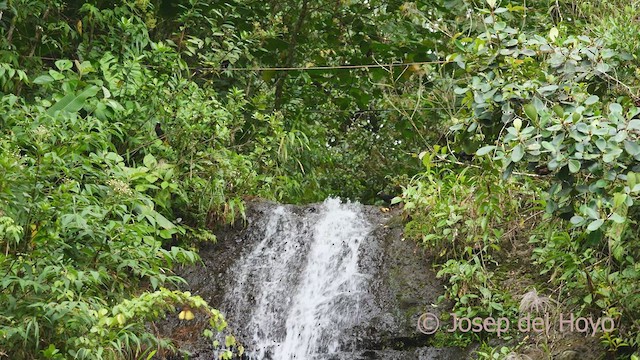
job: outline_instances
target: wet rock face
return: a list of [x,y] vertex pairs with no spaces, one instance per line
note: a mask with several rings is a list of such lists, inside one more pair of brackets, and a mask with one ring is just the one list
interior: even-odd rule
[[[204,245],[199,252],[204,265],[178,269],[178,273],[188,281],[191,292],[202,297],[225,314],[231,330],[247,350],[247,358],[258,360],[316,359],[327,360],[386,359],[390,360],[443,359],[463,359],[467,354],[459,349],[439,349],[427,347],[429,337],[417,331],[417,318],[434,304],[443,290],[423,252],[413,241],[403,241],[401,223],[393,213],[383,213],[376,207],[353,204],[340,204],[339,200],[329,199],[323,203],[304,206],[279,205],[267,202],[247,203],[247,225],[218,232],[218,243]],[[198,338],[204,323],[197,319],[189,322],[172,321],[162,324],[160,331],[177,339],[180,348],[192,352],[192,359],[212,359],[214,353],[210,345]]]

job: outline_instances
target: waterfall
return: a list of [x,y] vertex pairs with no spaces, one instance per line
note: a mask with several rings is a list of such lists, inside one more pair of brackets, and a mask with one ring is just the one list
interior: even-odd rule
[[344,333],[361,321],[359,314],[359,297],[367,292],[367,276],[360,273],[358,264],[360,249],[372,228],[358,204],[342,204],[339,199],[329,198],[316,211],[297,214],[280,205],[269,214],[264,224],[264,236],[232,269],[235,284],[225,297],[225,309],[234,319],[245,319],[238,330],[245,339],[249,357],[253,360],[323,359],[328,355],[345,350]]
[[[176,272],[189,282],[189,291],[198,295],[223,312],[229,325],[229,330],[246,349],[241,360],[356,360],[373,359],[396,360],[456,360],[468,358],[472,349],[430,347],[430,336],[419,331],[417,327],[423,313],[433,311],[443,288],[431,267],[431,261],[420,245],[403,237],[403,225],[395,211],[383,212],[377,207],[351,203],[342,203],[337,199],[328,199],[321,204],[285,205],[260,200],[247,203],[247,221],[244,225],[221,229],[216,233],[218,243],[204,244],[200,250],[202,265],[179,268]],[[194,321],[179,320],[177,314],[158,324],[159,332],[175,339],[192,360],[218,360],[221,350],[212,342],[225,343],[224,334],[219,334],[213,339],[198,336],[207,319],[196,314]],[[168,357],[175,360],[183,357]]]

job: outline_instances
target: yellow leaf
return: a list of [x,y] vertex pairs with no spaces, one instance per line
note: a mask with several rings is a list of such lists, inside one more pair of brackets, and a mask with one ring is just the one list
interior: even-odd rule
[[178,317],[179,317],[180,320],[184,320],[185,318],[186,313],[184,310],[180,312]]
[[559,32],[557,28],[556,27],[552,27],[550,30],[549,35],[549,39],[550,37],[551,42],[555,42],[555,41],[559,35]]
[[195,316],[194,315],[192,311],[191,310],[187,310],[185,311],[185,315],[184,319],[187,320],[193,320]]
[[36,234],[37,235],[39,228],[39,224],[31,224],[30,228],[31,230],[31,239],[35,238]]
[[80,35],[82,35],[83,29],[82,21],[80,20],[79,19],[76,25],[77,29],[77,30]]

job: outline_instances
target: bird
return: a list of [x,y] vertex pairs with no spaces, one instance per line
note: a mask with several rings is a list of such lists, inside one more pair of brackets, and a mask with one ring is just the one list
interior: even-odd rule
[[160,123],[156,123],[155,128],[155,132],[158,138],[163,141],[163,142],[166,146],[168,144],[167,137],[165,133],[162,128],[161,124]]

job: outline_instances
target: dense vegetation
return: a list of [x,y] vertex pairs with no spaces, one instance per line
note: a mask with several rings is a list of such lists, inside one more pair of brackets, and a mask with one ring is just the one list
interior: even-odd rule
[[[439,275],[448,281],[447,296],[461,315],[515,315],[522,294],[552,294],[562,305],[580,313],[614,317],[617,331],[602,336],[603,347],[613,355],[628,359],[640,347],[640,198],[640,22],[637,1],[555,0],[310,1],[306,0],[252,1],[146,0],[126,1],[0,0],[0,250],[0,358],[149,358],[172,348],[169,339],[159,339],[149,323],[180,307],[184,318],[195,312],[210,319],[206,337],[225,330],[225,320],[199,297],[176,290],[182,280],[170,271],[175,264],[197,262],[197,243],[216,240],[211,230],[244,217],[243,199],[254,196],[290,203],[314,202],[331,195],[379,204],[393,196],[404,205],[406,234],[433,252]],[[531,288],[509,288],[503,279],[516,269]],[[228,333],[220,355],[230,358],[236,341]],[[511,355],[487,351],[479,355],[495,359]]]

